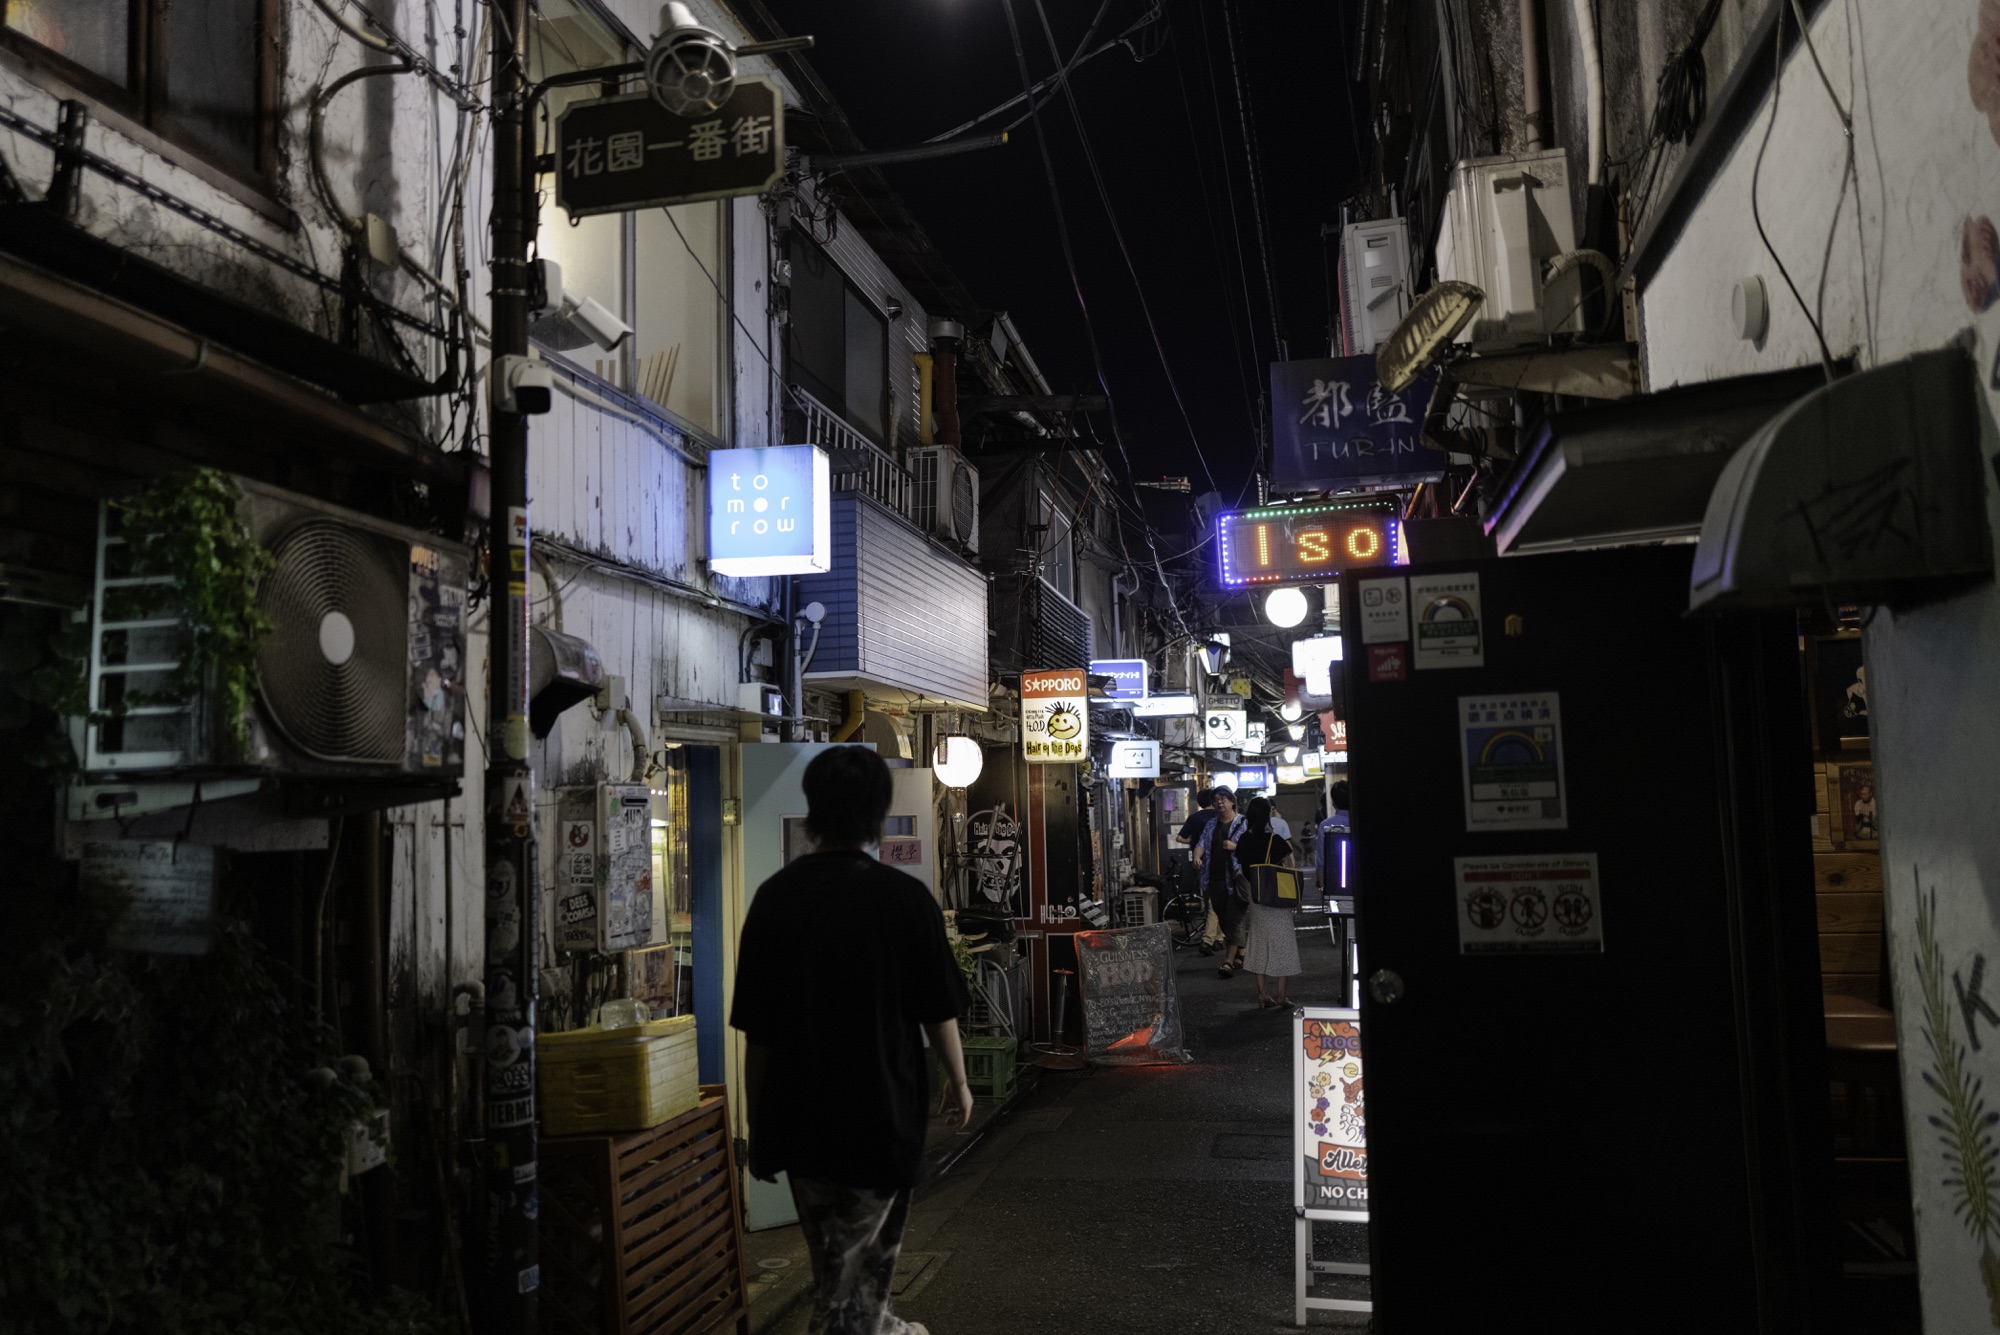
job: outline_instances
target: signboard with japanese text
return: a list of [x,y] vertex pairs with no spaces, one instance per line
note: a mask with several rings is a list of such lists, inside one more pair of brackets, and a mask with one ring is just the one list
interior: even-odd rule
[[1558,694],[1551,692],[1459,697],[1460,743],[1467,832],[1556,829],[1568,828]]
[[1196,697],[1185,694],[1150,696],[1141,701],[1133,701],[1132,712],[1135,717],[1167,717],[1192,716],[1199,712]]
[[1604,949],[1596,854],[1585,853],[1454,858],[1458,903],[1458,932],[1461,954],[1551,954],[1602,953]]
[[1082,761],[1088,755],[1088,703],[1086,670],[1075,668],[1023,672],[1021,679],[1022,739],[1024,757],[1031,763],[1073,763]]
[[1090,674],[1113,677],[1113,685],[1105,691],[1104,698],[1112,700],[1144,700],[1148,693],[1148,665],[1145,659],[1114,659],[1110,660],[1092,660],[1089,666]]
[[1216,516],[1220,579],[1228,586],[1326,582],[1343,569],[1398,565],[1401,530],[1396,508],[1373,501],[1354,501],[1319,505],[1273,506]]
[[1416,633],[1412,666],[1417,669],[1484,666],[1482,642],[1480,579],[1476,571],[1454,574],[1410,577],[1409,595]]
[[213,847],[170,841],[119,839],[85,843],[79,873],[84,884],[125,897],[124,907],[109,934],[110,944],[119,949],[160,954],[193,956],[207,954],[213,941],[217,863]]
[[1307,1006],[1294,1013],[1294,1111],[1295,1147],[1294,1207],[1311,1219],[1365,1222],[1368,1216],[1368,1183],[1364,1083],[1359,1014],[1356,1010]]
[[813,445],[790,445],[713,451],[708,455],[709,567],[715,573],[744,576],[822,573],[831,569],[831,499],[830,460],[826,452]]
[[759,79],[739,79],[726,103],[715,113],[688,118],[671,113],[645,92],[572,104],[559,115],[556,128],[556,200],[572,218],[764,192],[782,177],[785,157],[782,96],[774,83]]
[[1275,363],[1271,367],[1273,451],[1272,487],[1280,491],[1391,490],[1442,479],[1447,455],[1424,440],[1421,427],[1435,383],[1435,373],[1427,373],[1399,393],[1390,393],[1377,382],[1376,357],[1372,355]]

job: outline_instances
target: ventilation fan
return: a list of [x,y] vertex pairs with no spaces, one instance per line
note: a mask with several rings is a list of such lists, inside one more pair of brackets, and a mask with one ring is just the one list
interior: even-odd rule
[[408,707],[409,620],[405,603],[409,550],[405,543],[326,520],[311,520],[290,530],[273,549],[274,567],[258,590],[261,609],[273,624],[260,658],[260,693],[270,721],[286,741],[320,760],[401,764],[405,754]]

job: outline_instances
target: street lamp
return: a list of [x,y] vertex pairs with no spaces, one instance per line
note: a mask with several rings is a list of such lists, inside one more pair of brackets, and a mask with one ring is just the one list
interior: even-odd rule
[[1284,701],[1279,711],[1281,717],[1288,723],[1296,723],[1303,717],[1303,707],[1294,699]]
[[1296,627],[1304,621],[1309,610],[1308,601],[1304,592],[1295,586],[1284,586],[1272,590],[1266,597],[1264,608],[1267,619],[1274,625],[1283,628]]
[[1303,741],[1308,727],[1302,720],[1288,724],[1288,732],[1293,741]]

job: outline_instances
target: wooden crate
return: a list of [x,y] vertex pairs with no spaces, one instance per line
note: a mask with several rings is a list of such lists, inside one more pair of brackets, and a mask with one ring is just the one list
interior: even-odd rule
[[738,1335],[747,1335],[748,1319],[739,1177],[722,1086],[704,1086],[702,1102],[693,1110],[650,1130],[610,1135],[545,1138],[540,1142],[541,1330],[559,1335],[693,1335],[734,1325]]

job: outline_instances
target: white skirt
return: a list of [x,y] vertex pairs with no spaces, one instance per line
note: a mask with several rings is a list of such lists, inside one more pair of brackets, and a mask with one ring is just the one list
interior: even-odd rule
[[1244,966],[1248,972],[1267,976],[1288,977],[1300,974],[1302,970],[1296,937],[1294,912],[1291,908],[1271,907],[1253,903],[1248,905],[1248,936]]

